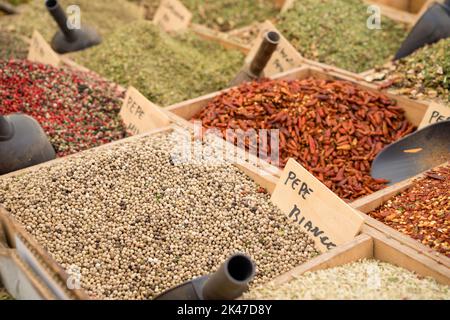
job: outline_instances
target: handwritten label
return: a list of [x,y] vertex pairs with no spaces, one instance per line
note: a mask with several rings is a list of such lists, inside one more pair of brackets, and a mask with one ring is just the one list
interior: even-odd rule
[[359,232],[363,223],[363,217],[356,211],[348,205],[299,164],[293,159],[289,159],[273,193],[271,200],[276,205],[286,214],[292,222],[297,224],[308,234],[312,237],[321,253],[352,240]]
[[160,109],[160,107],[154,104],[144,97],[139,91],[132,87],[128,88],[125,99],[120,112],[120,115],[125,124],[127,131],[134,135],[146,132],[150,130],[170,125],[169,117]]
[[159,7],[156,12],[154,16],[153,22],[164,30],[168,32],[173,31],[178,31],[186,29],[189,25],[192,18],[192,14],[180,1],[176,0],[162,0]]
[[433,102],[429,106],[419,126],[419,129],[429,125],[432,124],[443,121],[450,120],[450,107],[448,106],[441,105]]
[[28,60],[34,62],[56,66],[60,65],[60,58],[58,54],[54,52],[50,45],[46,42],[42,35],[38,31],[34,30],[29,49],[28,56]]
[[[294,68],[302,65],[304,60],[300,54],[289,42],[289,41],[281,35],[279,43],[277,49],[273,54],[266,67],[264,70],[264,76],[271,76]],[[269,31],[275,31],[280,33],[271,22],[267,21],[261,25],[260,32],[258,36],[258,39],[254,45],[251,49],[246,59],[246,63],[250,63],[258,50],[263,40],[264,35]]]

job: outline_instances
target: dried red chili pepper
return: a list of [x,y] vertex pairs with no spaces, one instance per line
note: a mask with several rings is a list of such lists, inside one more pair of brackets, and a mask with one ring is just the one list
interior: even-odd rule
[[[224,133],[227,128],[235,128],[236,123],[241,129],[249,128],[256,129],[280,129],[280,149],[281,167],[284,167],[289,158],[293,157],[329,187],[343,199],[352,200],[381,189],[385,186],[385,181],[373,179],[370,175],[370,163],[383,147],[414,130],[413,125],[407,121],[401,108],[385,95],[361,89],[349,82],[309,78],[290,81],[264,79],[260,81],[245,84],[227,91],[213,99],[194,119],[200,119],[206,128],[217,127]],[[226,119],[216,116],[216,114],[227,115]],[[245,126],[239,124],[236,120],[245,122]]]

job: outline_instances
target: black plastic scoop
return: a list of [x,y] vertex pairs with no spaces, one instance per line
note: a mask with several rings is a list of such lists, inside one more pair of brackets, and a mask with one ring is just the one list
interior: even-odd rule
[[410,178],[435,167],[450,160],[450,120],[433,124],[413,133],[390,145],[385,148],[380,152],[372,163],[371,174],[374,178],[382,178],[390,181],[390,185],[404,180]]
[[394,60],[397,60],[407,56],[423,46],[437,42],[442,39],[450,37],[450,0],[447,0],[443,3],[435,3],[431,6],[428,9],[417,22],[396,54]]

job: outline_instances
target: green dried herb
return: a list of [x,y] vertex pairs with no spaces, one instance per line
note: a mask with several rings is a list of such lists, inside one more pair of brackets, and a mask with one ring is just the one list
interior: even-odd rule
[[183,4],[193,13],[193,22],[205,25],[211,28],[222,31],[228,31],[237,28],[249,25],[256,21],[260,21],[260,22],[277,15],[279,9],[277,9],[273,0],[254,0],[250,1],[234,0],[182,0]]
[[436,299],[450,300],[450,287],[446,285],[437,283],[434,279],[421,277],[414,273],[397,266],[376,260],[371,259],[356,262],[337,267],[306,273],[282,285],[275,286],[272,282],[252,290],[243,297],[247,299],[269,299],[306,300],[315,299],[319,300],[332,299],[358,300],[362,299],[373,300]]
[[160,30],[147,20],[123,27],[106,39],[102,45],[74,55],[76,61],[119,84],[134,86],[151,101],[164,106],[212,92],[224,88],[239,70],[243,63],[244,56],[236,51],[227,50],[220,45],[210,41],[205,41],[188,32],[172,37]]
[[[93,26],[104,38],[110,32],[123,25],[139,19],[143,19],[143,12],[136,4],[122,0],[95,1],[89,0],[59,0],[60,4],[65,8],[70,5],[78,5],[81,10],[81,23],[87,24]],[[16,32],[24,36],[31,37],[33,30],[36,29],[42,34],[47,41],[50,41],[57,29],[57,25],[47,11],[43,0],[33,0],[28,4],[23,6],[21,14],[2,17],[0,20],[0,29],[2,29]]]
[[406,30],[404,25],[393,21],[385,17],[381,19],[381,30],[372,30],[367,27],[367,21],[370,15],[367,11],[367,5],[360,0],[304,0],[295,2],[293,7],[279,16],[277,26],[282,33],[304,57],[355,72],[362,72],[387,61],[399,48],[406,34]]
[[423,47],[412,54],[394,63],[388,67],[378,69],[374,74],[368,76],[366,80],[370,81],[383,79],[387,80],[387,84],[397,93],[406,95],[414,99],[430,99],[450,106],[450,37],[431,45]]

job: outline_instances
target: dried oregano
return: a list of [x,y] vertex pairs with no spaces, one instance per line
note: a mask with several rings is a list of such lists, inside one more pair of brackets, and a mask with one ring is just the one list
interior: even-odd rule
[[[70,5],[78,5],[81,10],[81,22],[95,27],[100,34],[104,37],[120,26],[136,20],[143,19],[143,11],[137,4],[122,0],[110,0],[106,1],[90,0],[58,0],[62,7],[65,8]],[[34,29],[38,30],[48,42],[57,30],[57,25],[47,11],[44,0],[33,0],[21,7],[21,13],[18,15],[5,16],[0,19],[0,30],[3,29],[13,31],[30,38]]]
[[193,22],[205,25],[209,27],[222,31],[228,31],[237,28],[249,25],[256,21],[260,22],[276,16],[279,9],[277,9],[274,0],[254,0],[250,1],[234,0],[182,0],[183,4],[193,13]]
[[242,66],[244,57],[240,52],[226,49],[217,43],[204,40],[190,32],[171,36],[161,31],[149,21],[143,21],[134,23],[121,28],[105,39],[102,45],[74,55],[76,61],[119,84],[136,86],[149,100],[164,106],[195,97],[225,88]]
[[382,64],[392,57],[399,48],[406,33],[406,29],[404,25],[393,21],[386,17],[381,17],[381,30],[372,30],[367,27],[367,21],[370,15],[367,11],[368,5],[359,0],[303,0],[295,2],[293,7],[278,17],[277,27],[282,33],[296,48],[304,57],[322,62],[356,72],[362,72],[370,69],[378,64]]

